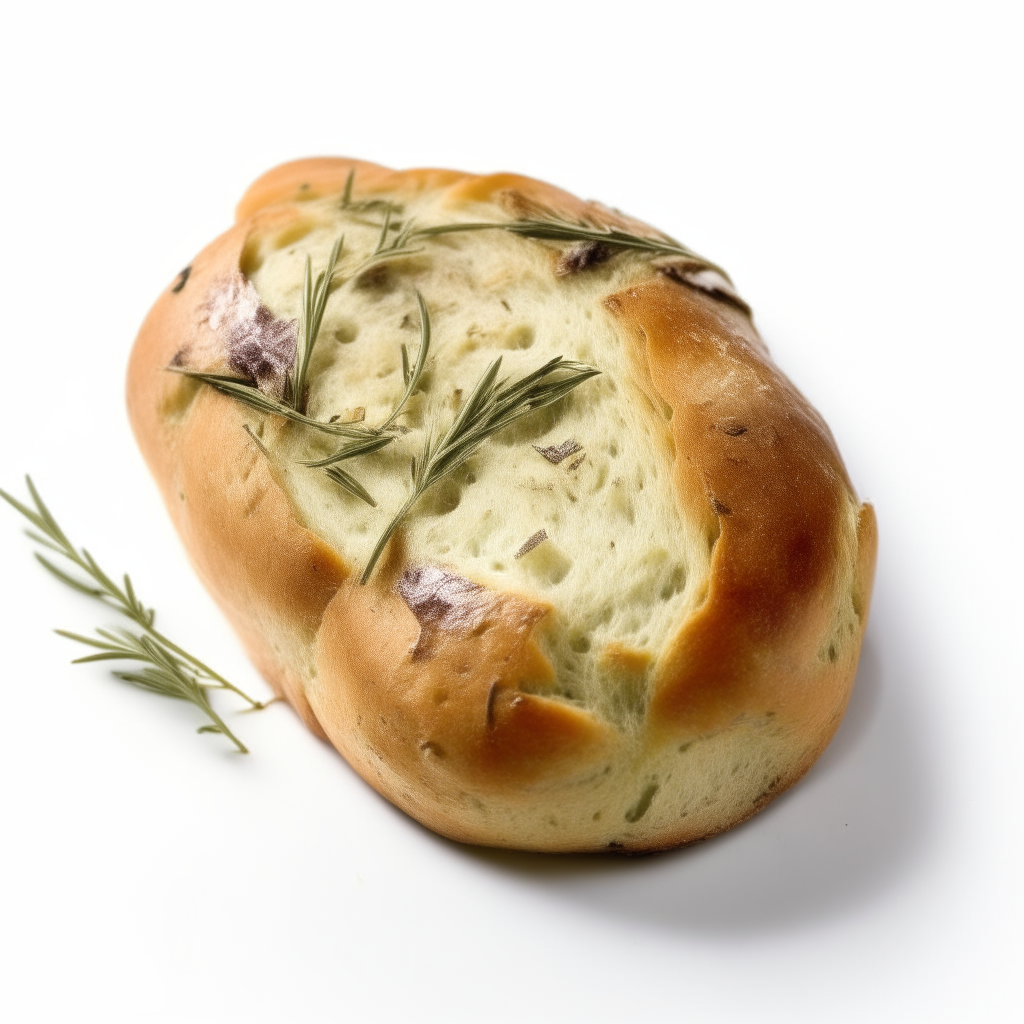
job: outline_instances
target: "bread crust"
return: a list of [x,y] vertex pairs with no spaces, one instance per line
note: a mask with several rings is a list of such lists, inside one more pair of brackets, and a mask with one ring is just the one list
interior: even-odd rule
[[[354,567],[304,524],[273,470],[241,427],[259,418],[232,400],[164,369],[224,347],[210,323],[207,295],[218,282],[244,268],[247,238],[299,218],[303,201],[341,193],[353,169],[363,193],[402,197],[438,190],[453,209],[473,203],[537,204],[565,216],[654,234],[653,229],[540,182],[514,175],[477,176],[433,169],[398,172],[360,161],[321,158],[282,165],[255,181],[239,203],[237,224],[196,257],[184,288],[168,287],[140,329],[128,369],[128,406],[133,429],[193,563],[267,681],[383,795],[429,827],[458,841],[548,851],[663,849],[704,838],[754,813],[799,778],[828,743],[843,714],[853,681],[871,593],[877,535],[873,509],[858,502],[828,427],[770,359],[748,316],[735,306],[656,272],[603,300],[650,398],[671,410],[665,439],[675,447],[674,487],[679,507],[700,521],[713,555],[704,600],[683,622],[657,661],[646,718],[638,735],[626,735],[591,711],[539,693],[555,673],[536,640],[553,611],[535,597],[471,584],[442,613],[399,592],[409,564],[398,533],[370,584],[360,587]],[[652,803],[681,751],[706,750],[697,772],[712,790],[717,763],[740,755],[774,765],[763,789],[709,811],[688,808],[675,815]],[[827,643],[842,602],[853,602],[853,635]]]

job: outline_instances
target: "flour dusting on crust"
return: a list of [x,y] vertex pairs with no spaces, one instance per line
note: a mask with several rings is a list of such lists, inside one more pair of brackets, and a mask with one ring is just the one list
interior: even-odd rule
[[228,341],[228,361],[231,368],[255,382],[261,391],[278,399],[284,395],[287,374],[294,362],[297,340],[296,321],[279,319],[262,303],[256,290],[248,280],[239,276],[231,279],[211,294],[207,304],[207,323],[213,331],[225,330]]

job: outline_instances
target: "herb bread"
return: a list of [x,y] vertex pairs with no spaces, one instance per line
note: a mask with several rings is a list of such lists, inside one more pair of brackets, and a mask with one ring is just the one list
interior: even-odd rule
[[[202,252],[158,300],[139,333],[128,374],[128,406],[137,437],[194,564],[270,684],[382,794],[430,828],[460,841],[538,851],[656,850],[696,841],[743,821],[796,781],[821,753],[841,719],[852,685],[867,615],[876,545],[874,512],[856,498],[828,427],[770,360],[746,308],[720,270],[645,225],[526,177],[429,170],[395,172],[356,160],[318,159],[283,165],[256,181],[239,205],[236,225]],[[600,373],[567,382],[562,395],[493,432],[435,485],[415,491],[436,447],[498,355],[501,379],[516,382],[559,356]],[[359,435],[369,439],[364,453],[335,464],[336,476],[311,466]],[[372,562],[385,527],[415,493],[417,498]],[[296,356],[308,342],[308,373],[300,387]],[[335,271],[314,286],[343,235]],[[327,299],[318,331],[314,308],[317,296]],[[566,382],[567,363],[544,379]]]

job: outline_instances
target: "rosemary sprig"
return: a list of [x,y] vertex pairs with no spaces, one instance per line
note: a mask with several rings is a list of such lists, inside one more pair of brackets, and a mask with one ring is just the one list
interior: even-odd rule
[[415,365],[410,367],[408,353],[405,345],[401,344],[401,352],[405,392],[387,419],[377,428],[363,428],[363,433],[327,457],[316,460],[303,460],[300,464],[315,468],[326,467],[347,459],[377,451],[391,443],[394,438],[383,433],[393,424],[419,385],[430,349],[431,333],[429,314],[423,296],[417,290],[416,294],[419,310],[421,328],[419,348]]
[[500,356],[488,367],[469,398],[447,431],[438,440],[431,431],[427,432],[421,457],[414,467],[412,493],[378,540],[360,580],[366,583],[390,538],[412,507],[425,491],[461,466],[485,441],[523,416],[558,401],[586,380],[600,373],[597,369],[559,356],[512,384],[496,378],[502,361]]
[[655,238],[583,221],[572,221],[559,217],[551,211],[540,209],[544,215],[505,222],[477,222],[451,223],[418,228],[409,220],[396,240],[394,251],[383,249],[393,212],[399,212],[400,208],[386,200],[375,199],[356,202],[352,200],[352,191],[356,173],[354,168],[349,171],[342,194],[341,209],[356,211],[383,208],[385,213],[381,239],[371,261],[418,251],[407,244],[413,239],[433,237],[452,233],[488,230],[504,230],[519,236],[533,239],[572,242],[588,242],[616,249],[637,251],[650,256],[677,256],[700,264],[719,273],[731,284],[731,280],[724,269],[662,232]]
[[533,239],[573,242],[591,242],[617,249],[638,251],[650,256],[664,256],[673,255],[697,262],[723,275],[726,280],[730,280],[725,271],[686,246],[667,236],[655,238],[635,234],[614,228],[597,226],[565,220],[551,214],[550,218],[523,219],[506,222],[473,222],[445,224],[411,229],[409,238],[432,237],[446,234],[500,229],[519,236]]
[[405,392],[390,415],[378,429],[366,428],[365,436],[351,440],[327,457],[315,460],[300,460],[300,464],[313,468],[324,468],[327,475],[346,491],[375,508],[377,503],[356,479],[336,464],[362,455],[371,454],[389,445],[394,439],[393,435],[384,433],[394,422],[420,383],[429,350],[431,333],[429,315],[422,295],[416,291],[421,323],[421,335],[419,349],[415,366],[410,368],[408,354],[405,345],[401,346],[403,377],[406,387]]
[[354,168],[348,172],[340,204],[341,209],[349,212],[358,213],[383,209],[384,218],[378,243],[373,253],[359,265],[349,278],[357,277],[371,265],[383,259],[401,255],[407,255],[420,250],[407,247],[407,243],[412,231],[412,222],[408,222],[404,228],[400,229],[395,239],[389,243],[387,237],[393,215],[401,212],[402,207],[385,199],[373,199],[356,201],[352,199],[352,191],[356,173]]
[[58,634],[87,646],[98,649],[100,653],[85,656],[73,660],[73,665],[108,660],[127,660],[141,663],[145,667],[134,672],[114,671],[114,675],[123,681],[154,694],[187,701],[199,707],[210,719],[210,723],[196,729],[200,733],[219,733],[232,741],[240,753],[248,753],[248,749],[231,731],[213,708],[206,692],[212,684],[203,683],[177,659],[148,635],[134,633],[126,629],[109,630],[96,629],[99,640],[63,630],[55,630]]
[[86,549],[75,549],[41,498],[30,477],[25,477],[34,508],[29,507],[1,489],[0,496],[36,528],[25,532],[34,542],[64,558],[84,576],[68,573],[37,551],[34,556],[45,569],[70,588],[98,600],[106,607],[120,613],[140,627],[140,631],[96,629],[99,640],[57,629],[60,635],[97,649],[100,653],[76,659],[74,663],[102,660],[133,660],[147,666],[138,672],[114,673],[121,679],[149,691],[189,701],[201,709],[212,722],[198,731],[220,733],[233,742],[241,753],[248,753],[247,749],[218,716],[210,704],[206,691],[212,688],[230,690],[248,703],[250,710],[262,709],[267,705],[252,698],[196,657],[187,652],[155,628],[155,612],[139,600],[128,573],[123,576],[123,585],[116,584],[100,567]]
[[385,260],[416,253],[421,250],[408,244],[414,233],[414,227],[411,221],[400,227],[392,240],[388,242],[388,235],[392,226],[391,222],[394,208],[387,203],[379,238],[373,253],[362,261],[349,275],[346,281],[357,278],[372,266]]
[[302,313],[296,347],[294,370],[292,378],[292,407],[303,415],[306,411],[306,380],[309,364],[318,338],[338,259],[343,246],[344,236],[340,236],[335,242],[329,255],[326,269],[318,275],[314,284],[312,274],[311,257],[307,254],[305,262]]
[[410,370],[408,355],[405,344],[401,344],[401,352],[403,371],[403,378],[406,389],[401,399],[389,417],[379,429],[386,430],[400,414],[407,402],[419,385],[429,351],[431,336],[431,327],[428,311],[421,293],[417,290],[416,294],[420,318],[421,334],[416,363]]
[[[319,335],[328,297],[337,286],[337,263],[343,248],[344,236],[340,236],[334,243],[325,268],[313,281],[311,261],[308,255],[305,262],[302,311],[293,367],[287,381],[283,398],[278,400],[262,392],[255,382],[247,378],[190,370],[175,366],[166,367],[170,371],[196,379],[266,415],[280,416],[321,432],[362,442],[376,435],[375,431],[343,424],[319,421],[306,415],[308,370]],[[409,229],[402,231],[389,243],[390,207],[386,213],[379,240],[374,253],[360,263],[346,280],[356,277],[376,262],[417,251],[407,247]]]

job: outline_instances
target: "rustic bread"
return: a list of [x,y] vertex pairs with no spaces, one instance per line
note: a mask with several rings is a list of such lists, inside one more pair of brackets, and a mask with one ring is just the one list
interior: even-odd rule
[[[589,242],[540,240],[497,229],[423,237],[405,253],[353,276],[330,294],[310,372],[308,415],[320,421],[381,423],[404,390],[400,344],[415,352],[420,330],[416,291],[423,295],[434,333],[426,370],[386,449],[346,464],[377,502],[374,508],[301,462],[330,452],[333,439],[292,421],[260,412],[168,367],[247,377],[272,397],[287,388],[307,255],[317,269],[342,233],[341,276],[375,249],[385,214],[399,226],[547,217],[659,239],[660,232],[529,178],[429,170],[398,172],[348,159],[316,159],[281,166],[255,182],[238,207],[237,225],[203,251],[158,300],[139,333],[128,374],[128,406],[137,437],[194,564],[270,684],[382,794],[430,828],[460,841],[538,851],[656,850],[702,839],[746,819],[797,780],[826,746],[848,703],[866,620],[877,541],[873,510],[858,501],[826,424],[771,361],[746,308],[722,273],[699,259],[671,258]],[[499,433],[412,508],[365,585],[358,581],[381,531],[411,491],[410,467],[428,430],[446,427],[483,371],[499,354],[503,373],[516,378],[559,354],[601,370],[565,397]]]

